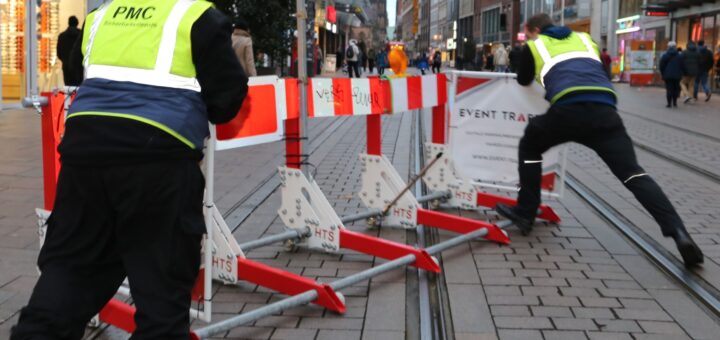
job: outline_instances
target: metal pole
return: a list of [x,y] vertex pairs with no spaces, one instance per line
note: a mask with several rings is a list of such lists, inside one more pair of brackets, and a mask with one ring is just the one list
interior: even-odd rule
[[206,184],[204,207],[206,229],[206,233],[204,241],[204,275],[203,308],[204,316],[203,321],[210,322],[212,311],[212,275],[213,265],[212,256],[214,223],[213,219],[214,197],[214,164],[216,137],[215,125],[210,125],[210,138],[207,143],[207,149],[205,158],[206,166],[205,180]]
[[310,236],[310,230],[302,230],[292,229],[282,233],[267,237],[247,242],[239,245],[240,249],[245,252],[265,246],[284,241],[292,239],[297,239]]
[[26,50],[25,62],[26,76],[26,96],[31,97],[36,96],[38,91],[37,83],[38,79],[37,72],[38,67],[37,62],[38,55],[37,44],[37,14],[36,1],[25,1],[26,9],[26,17],[25,34]]
[[[214,335],[219,334],[237,327],[280,312],[289,309],[309,303],[318,298],[318,294],[315,290],[311,290],[279,301],[254,310],[200,329],[196,330],[195,333],[200,339],[204,339]],[[394,260],[331,283],[330,286],[335,290],[340,290],[379,275],[410,264],[416,260],[415,255],[410,254]],[[427,249],[427,252],[432,255],[467,242],[473,239],[485,236],[489,232],[485,227],[468,234],[462,235],[438,244]]]
[[565,25],[564,20],[564,14],[565,4],[565,0],[560,0],[561,2],[561,26],[563,26]]
[[[297,35],[298,67],[299,104],[300,122],[300,132],[298,137],[300,145],[300,154],[304,154],[306,145],[305,138],[307,135],[307,85],[308,81],[307,72],[307,36],[306,21],[308,16],[304,0],[296,0]],[[301,155],[301,169],[306,176],[308,175],[307,169],[305,161]]]

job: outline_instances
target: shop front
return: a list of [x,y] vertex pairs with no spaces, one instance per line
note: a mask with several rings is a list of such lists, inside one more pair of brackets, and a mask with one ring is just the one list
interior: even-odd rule
[[[63,86],[63,76],[60,62],[57,58],[56,51],[58,35],[67,28],[68,18],[73,15],[83,22],[88,6],[86,1],[72,0],[35,0],[37,5],[34,9],[30,8],[26,2],[31,0],[0,0],[0,62],[2,73],[1,83],[2,97],[2,103],[16,103],[28,94],[31,75],[37,75],[36,82],[38,89],[45,90]],[[31,9],[37,13],[37,34],[31,35],[27,30],[30,25],[27,14]],[[36,51],[37,55],[33,58],[28,58],[26,54],[29,50],[28,35],[36,39]],[[27,65],[29,59],[32,65]]]
[[[686,48],[690,41],[696,43],[703,39],[706,47],[714,53],[715,57],[715,63],[719,63],[720,53],[720,0],[713,3],[706,3],[702,6],[695,6],[688,8],[679,9],[674,13],[672,23],[672,28],[678,47]],[[713,90],[720,90],[720,70],[714,68],[711,72],[710,83]]]

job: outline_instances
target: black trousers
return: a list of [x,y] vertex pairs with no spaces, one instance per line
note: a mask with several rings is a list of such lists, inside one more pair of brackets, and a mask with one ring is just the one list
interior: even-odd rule
[[359,62],[357,61],[348,61],[348,70],[349,78],[353,78],[353,73],[354,71],[355,77],[360,78]]
[[432,66],[432,72],[438,74],[436,73],[440,73],[441,63],[433,63]]
[[666,92],[667,106],[677,106],[677,100],[680,95],[681,90],[680,85],[680,79],[676,80],[665,80]]
[[189,339],[189,310],[191,303],[191,291],[199,270],[202,233],[205,231],[202,207],[204,179],[197,163],[189,161],[174,162],[92,168],[64,165],[60,172],[56,201],[49,221],[46,242],[40,253],[38,264],[42,273],[27,306],[21,311],[19,322],[12,331],[10,339],[81,339],[87,323],[114,295],[124,279],[128,277],[134,302],[137,309],[135,319],[137,328],[131,339]]
[[519,169],[521,189],[518,198],[518,213],[529,218],[535,216],[541,199],[542,154],[554,146],[571,141],[579,143],[595,151],[608,166],[614,175],[633,193],[636,198],[659,224],[664,236],[673,236],[678,229],[684,229],[683,223],[671,203],[656,182],[638,165],[632,142],[615,108],[611,106],[591,103],[560,106],[553,105],[546,114],[531,118],[519,145]]

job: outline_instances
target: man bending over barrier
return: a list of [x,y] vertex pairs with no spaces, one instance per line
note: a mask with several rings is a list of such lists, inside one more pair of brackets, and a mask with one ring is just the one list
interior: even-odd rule
[[673,237],[686,266],[690,267],[703,263],[703,254],[688,233],[680,217],[658,184],[638,165],[632,142],[616,109],[617,97],[601,63],[598,48],[588,34],[575,32],[566,27],[555,26],[547,14],[542,13],[531,17],[525,25],[526,35],[529,39],[521,54],[517,80],[522,85],[527,86],[535,79],[546,89],[546,98],[551,104],[546,114],[530,119],[519,145],[519,160],[520,190],[516,207],[500,204],[495,208],[499,214],[512,220],[526,236],[531,231],[541,199],[542,154],[554,146],[571,141],[584,145],[595,151],[659,224],[664,236]]

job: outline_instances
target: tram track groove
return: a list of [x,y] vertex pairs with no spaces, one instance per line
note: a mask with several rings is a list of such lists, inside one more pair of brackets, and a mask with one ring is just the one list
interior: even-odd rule
[[705,307],[716,317],[720,319],[720,291],[698,274],[684,267],[680,260],[643,231],[632,223],[621,213],[596,193],[568,173],[565,184],[610,225],[619,232],[657,267],[661,271],[670,277],[688,292],[691,296]]

